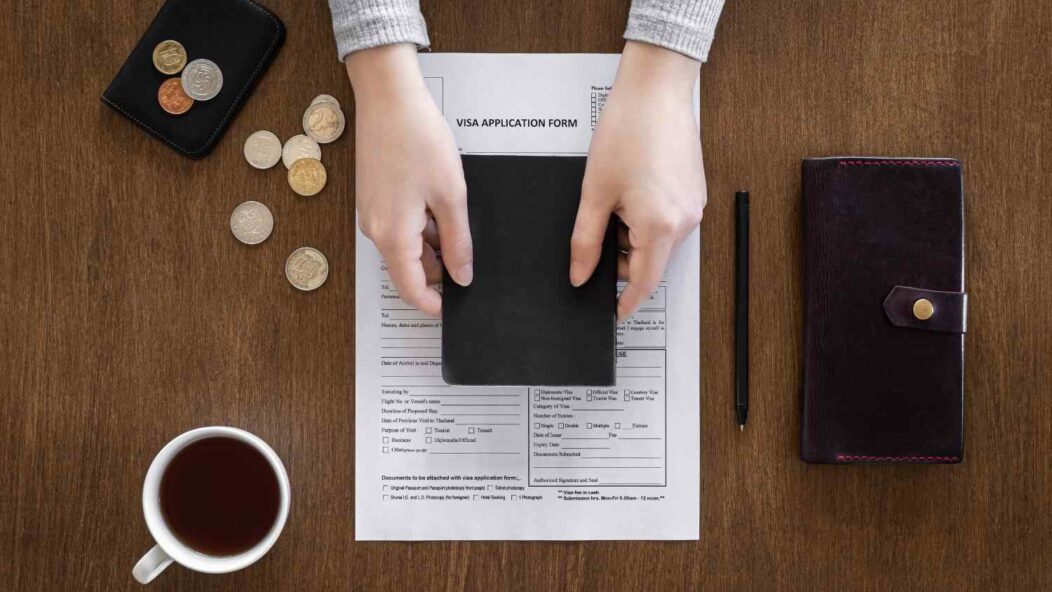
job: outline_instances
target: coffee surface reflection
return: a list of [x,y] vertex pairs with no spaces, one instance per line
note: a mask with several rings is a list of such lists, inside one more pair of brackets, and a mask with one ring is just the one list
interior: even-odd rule
[[182,543],[202,554],[221,557],[236,555],[249,550],[265,538],[277,519],[281,505],[279,481],[273,467],[261,453],[245,442],[228,437],[209,437],[191,443],[176,454],[165,471],[160,484],[160,509],[169,528]]

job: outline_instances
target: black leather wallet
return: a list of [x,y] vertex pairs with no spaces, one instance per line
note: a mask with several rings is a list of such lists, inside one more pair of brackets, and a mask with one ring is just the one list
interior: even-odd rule
[[588,282],[576,289],[569,282],[570,240],[579,206],[585,162],[584,157],[500,156],[463,156],[463,163],[468,195],[468,212],[474,250],[474,280],[467,288],[458,285],[446,274],[443,284],[442,372],[446,383],[469,385],[609,386],[614,384],[616,340],[616,255],[615,226],[611,220],[598,267]]
[[803,165],[805,244],[805,283],[804,371],[801,455],[804,461],[826,463],[957,463],[963,459],[963,379],[967,297],[964,291],[964,210],[961,163],[950,159],[823,158],[806,160]]
[[[273,13],[251,0],[167,0],[102,96],[102,101],[184,156],[200,159],[209,153],[277,53],[285,38],[285,27]],[[152,53],[157,44],[168,39],[179,41],[185,48],[190,61],[201,58],[216,62],[223,74],[223,86],[219,94],[211,100],[196,102],[185,114],[171,115],[160,107],[157,96],[159,86],[171,76],[162,73],[153,66]]]

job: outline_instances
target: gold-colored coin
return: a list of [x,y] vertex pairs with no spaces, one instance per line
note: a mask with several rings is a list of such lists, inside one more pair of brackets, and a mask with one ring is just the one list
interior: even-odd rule
[[168,75],[173,75],[178,73],[183,69],[187,62],[187,54],[185,49],[179,41],[169,40],[165,40],[158,44],[153,51],[152,58],[154,66],[161,72]]
[[324,166],[319,160],[312,158],[301,158],[293,163],[288,172],[288,183],[295,193],[302,196],[313,196],[320,192],[326,184],[327,174]]

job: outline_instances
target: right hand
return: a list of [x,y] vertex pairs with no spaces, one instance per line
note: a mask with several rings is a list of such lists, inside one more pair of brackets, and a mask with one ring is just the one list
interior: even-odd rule
[[473,275],[473,252],[466,205],[466,188],[460,156],[452,132],[424,84],[414,46],[406,44],[397,44],[351,53],[345,61],[355,94],[355,189],[358,223],[363,233],[374,242],[387,264],[389,273],[403,300],[429,314],[438,315],[441,310],[441,296],[430,284],[440,283],[443,263],[454,281],[465,286],[471,283]]

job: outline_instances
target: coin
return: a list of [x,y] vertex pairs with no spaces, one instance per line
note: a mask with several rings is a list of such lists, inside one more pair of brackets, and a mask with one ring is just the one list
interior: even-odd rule
[[293,163],[288,172],[288,182],[294,192],[302,196],[313,196],[320,192],[325,185],[327,178],[325,167],[319,160],[312,158],[302,158]]
[[161,84],[158,90],[157,97],[158,102],[163,110],[172,115],[179,115],[185,113],[192,107],[194,100],[188,96],[184,92],[178,77],[174,77],[166,80]]
[[240,242],[251,245],[259,244],[268,238],[273,230],[274,222],[273,216],[269,209],[263,204],[255,201],[246,201],[235,208],[230,219],[230,227],[233,234]]
[[303,129],[308,136],[320,143],[330,143],[337,139],[343,132],[345,125],[345,119],[341,109],[333,104],[326,102],[319,102],[309,106],[303,116]]
[[179,41],[169,40],[165,40],[155,46],[152,56],[152,60],[155,67],[161,72],[168,75],[173,75],[179,73],[187,63],[187,54],[185,49]]
[[280,139],[270,131],[260,130],[250,135],[245,142],[243,150],[246,159],[250,165],[258,169],[268,169],[275,165],[282,157],[282,147]]
[[288,281],[296,288],[303,291],[315,290],[326,281],[329,271],[328,261],[321,252],[311,247],[301,247],[293,252],[286,261],[285,271]]
[[320,94],[312,100],[311,105],[323,102],[334,104],[338,108],[340,108],[340,104],[338,100],[334,97],[330,95],[326,94]]
[[286,168],[290,168],[298,160],[305,158],[312,158],[320,161],[321,157],[321,150],[318,144],[312,139],[302,134],[298,134],[288,139],[281,151],[281,160]]
[[193,99],[202,101],[211,99],[218,95],[223,85],[223,78],[221,70],[214,62],[206,59],[197,59],[192,61],[182,70],[181,83],[185,92]]

